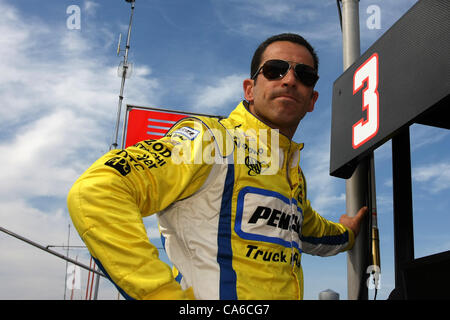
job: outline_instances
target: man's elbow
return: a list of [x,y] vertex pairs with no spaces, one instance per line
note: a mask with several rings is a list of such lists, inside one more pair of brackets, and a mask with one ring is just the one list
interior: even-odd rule
[[85,231],[87,229],[85,223],[85,219],[82,208],[81,203],[82,186],[83,184],[78,181],[71,187],[67,196],[67,205],[68,211],[74,226],[80,234],[81,236]]

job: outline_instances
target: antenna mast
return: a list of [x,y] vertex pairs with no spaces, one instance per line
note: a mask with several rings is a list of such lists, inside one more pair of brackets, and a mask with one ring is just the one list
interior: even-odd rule
[[[109,150],[117,148],[118,144],[117,142],[121,111],[125,81],[127,74],[129,66],[128,61],[128,54],[130,46],[130,37],[131,33],[132,21],[134,10],[135,4],[135,0],[124,0],[131,3],[131,13],[129,25],[125,51],[122,69],[121,70],[121,76],[122,78],[120,91],[119,98],[117,116],[115,128],[113,141]],[[120,54],[120,47],[121,35],[120,35],[117,53]],[[119,68],[120,71],[120,65]]]

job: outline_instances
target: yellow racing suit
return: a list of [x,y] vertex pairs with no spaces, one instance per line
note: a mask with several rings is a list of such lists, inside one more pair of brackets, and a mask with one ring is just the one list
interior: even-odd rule
[[[301,266],[301,253],[325,256],[333,255],[351,248],[354,242],[353,232],[342,225],[325,219],[313,210],[307,197],[306,182],[300,166],[300,150],[304,147],[267,126],[248,111],[245,102],[241,102],[228,118],[221,120],[203,117],[185,119],[175,124],[166,136],[158,140],[147,140],[123,150],[112,150],[99,159],[75,182],[68,195],[68,208],[75,227],[99,266],[127,299],[303,299],[303,276]],[[174,266],[174,271],[158,258],[158,250],[149,241],[142,218],[157,213],[162,240],[168,256]]]

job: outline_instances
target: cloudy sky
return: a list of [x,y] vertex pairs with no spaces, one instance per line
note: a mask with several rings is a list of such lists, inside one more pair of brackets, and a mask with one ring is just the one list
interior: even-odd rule
[[[115,54],[119,32],[126,36],[131,6],[124,1],[34,0],[0,1],[0,69],[2,73],[0,79],[0,152],[3,158],[0,173],[0,226],[46,246],[61,246],[69,244],[76,247],[83,245],[72,225],[66,208],[66,196],[72,184],[90,164],[107,151],[112,140],[116,117],[120,80],[117,76],[117,66],[122,59]],[[126,81],[124,103],[203,113],[227,115],[243,97],[242,80],[248,76],[251,56],[258,44],[270,35],[283,32],[297,32],[306,37],[317,50],[320,61],[320,79],[316,87],[320,95],[314,112],[305,118],[293,140],[306,143],[301,162],[308,182],[309,197],[315,210],[335,222],[345,210],[345,180],[329,177],[329,161],[332,84],[342,71],[342,39],[335,1],[215,0],[137,0],[134,18],[129,58],[134,64],[133,76]],[[448,131],[414,124],[411,128],[414,219],[415,256],[420,257],[450,249],[449,217],[450,196],[450,136]],[[65,291],[66,262],[10,236],[0,232],[0,299],[65,299],[83,299],[89,274],[82,269],[75,289]],[[382,273],[380,299],[385,299],[394,288],[391,145],[390,141],[375,151]],[[319,292],[329,288],[339,292],[342,300],[347,298],[346,253],[328,259],[303,255],[306,299],[317,299]],[[413,0],[384,1],[377,0],[360,0],[361,53],[365,51],[417,1]],[[99,299],[117,299],[117,293],[107,280],[100,280]],[[160,247],[155,219],[146,217],[145,222],[150,240]],[[70,257],[89,265],[89,255],[84,248],[72,248],[69,252]],[[372,4],[380,10],[380,25],[369,28],[372,11],[368,10]],[[79,20],[73,20],[75,11],[70,6],[79,8]],[[66,254],[62,248],[54,247],[55,251]]]

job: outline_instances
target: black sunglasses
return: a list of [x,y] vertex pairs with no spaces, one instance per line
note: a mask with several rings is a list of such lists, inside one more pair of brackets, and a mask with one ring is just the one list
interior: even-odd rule
[[263,75],[269,80],[274,80],[283,78],[288,72],[291,68],[294,64],[294,72],[297,79],[301,81],[305,85],[311,87],[318,81],[319,77],[315,69],[310,66],[304,64],[287,61],[283,60],[275,59],[266,61],[255,73],[255,74],[250,78],[254,80],[262,70]]

